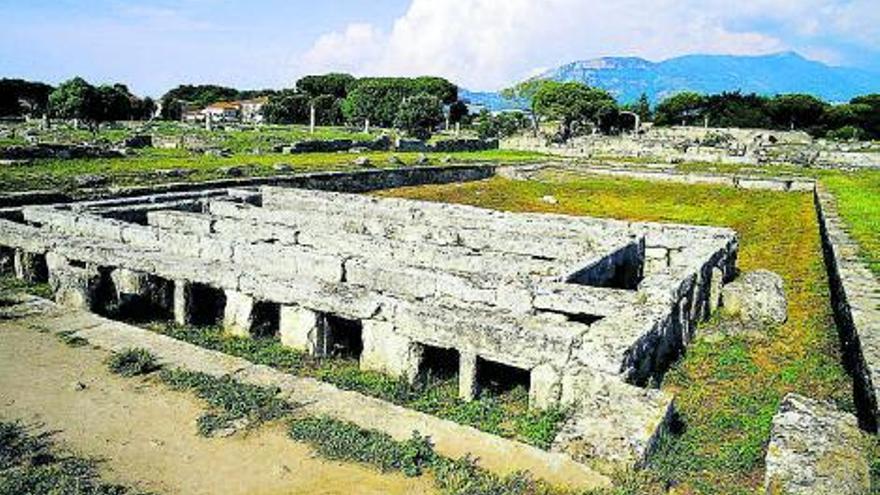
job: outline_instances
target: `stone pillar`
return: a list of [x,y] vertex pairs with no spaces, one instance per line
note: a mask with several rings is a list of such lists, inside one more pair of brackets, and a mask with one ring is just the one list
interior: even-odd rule
[[549,364],[545,363],[537,366],[531,370],[530,376],[529,397],[529,406],[533,408],[545,409],[559,403],[561,396],[561,375]]
[[319,313],[300,306],[281,306],[280,311],[279,332],[282,345],[304,352],[312,356],[320,357],[327,354],[327,343],[326,326],[323,316]]
[[43,282],[47,279],[48,272],[45,255],[41,254],[29,252],[21,249],[16,249],[14,255],[14,270],[16,278],[31,283]]
[[182,326],[192,323],[192,298],[191,283],[184,280],[176,280],[174,283],[173,310],[175,323]]
[[466,401],[472,401],[477,397],[479,390],[477,379],[477,354],[468,352],[460,352],[459,367],[459,398]]
[[55,295],[55,301],[60,305],[73,309],[90,311],[94,308],[96,301],[96,295],[102,278],[96,266],[75,266],[65,257],[52,253],[47,253],[45,260],[50,285]]
[[310,104],[310,121],[309,132],[314,135],[316,123],[316,112],[314,104]]
[[718,267],[713,268],[710,282],[708,307],[709,311],[709,318],[720,306],[724,274]]
[[249,337],[254,323],[254,311],[255,301],[251,296],[235,291],[225,291],[226,303],[224,310],[223,326],[226,331],[233,335],[245,337]]
[[418,375],[423,352],[422,346],[407,337],[396,333],[394,325],[388,322],[373,320],[363,320],[362,325],[362,335],[363,349],[360,360],[360,369],[367,371],[376,371],[404,379],[411,383],[415,381]]

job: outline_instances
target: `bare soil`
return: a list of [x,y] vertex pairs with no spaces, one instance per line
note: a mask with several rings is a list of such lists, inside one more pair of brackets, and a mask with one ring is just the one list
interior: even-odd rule
[[308,447],[289,440],[282,425],[269,425],[252,432],[227,438],[208,439],[197,436],[195,422],[204,410],[203,404],[189,394],[172,391],[147,379],[124,379],[111,374],[104,363],[108,353],[89,347],[72,348],[62,343],[53,335],[25,327],[22,321],[0,322],[0,418],[40,424],[48,430],[55,430],[62,446],[84,456],[102,459],[102,475],[107,480],[162,494],[280,495],[285,494],[417,494],[433,492],[430,478],[409,479],[399,475],[382,474],[358,465],[326,462],[313,457]]

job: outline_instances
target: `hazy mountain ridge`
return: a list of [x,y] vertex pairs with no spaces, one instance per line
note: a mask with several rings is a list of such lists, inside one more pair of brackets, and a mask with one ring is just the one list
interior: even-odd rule
[[[770,95],[785,93],[809,93],[830,102],[845,102],[858,95],[880,91],[880,75],[858,69],[831,66],[806,59],[793,51],[759,56],[716,55],[686,55],[656,63],[636,57],[608,57],[572,62],[541,74],[536,78],[563,81],[577,81],[608,90],[622,103],[634,101],[644,92],[653,103],[681,91],[694,91],[707,94],[739,90],[743,92]],[[494,110],[520,107],[516,103],[505,100],[496,93],[474,93],[462,90],[463,97]]]

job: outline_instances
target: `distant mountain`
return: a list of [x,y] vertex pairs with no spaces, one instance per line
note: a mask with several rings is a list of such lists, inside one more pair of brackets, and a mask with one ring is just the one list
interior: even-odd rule
[[[569,63],[540,75],[536,78],[563,81],[577,81],[608,90],[622,103],[635,101],[644,92],[653,103],[681,91],[693,91],[707,94],[739,90],[743,92],[770,95],[785,93],[809,93],[830,102],[845,102],[858,95],[880,91],[880,75],[858,69],[829,66],[820,62],[808,60],[793,51],[775,54],[759,56],[707,55],[688,55],[654,63],[637,57],[609,57]],[[493,110],[519,107],[516,103],[505,100],[495,93],[472,93],[476,96],[472,103],[484,104]]]

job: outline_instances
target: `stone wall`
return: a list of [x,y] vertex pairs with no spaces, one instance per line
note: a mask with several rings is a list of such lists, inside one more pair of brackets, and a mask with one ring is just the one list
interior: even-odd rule
[[838,214],[834,198],[820,186],[815,192],[815,201],[820,227],[825,262],[828,273],[832,305],[844,356],[844,364],[854,381],[854,399],[858,411],[859,423],[862,428],[877,433],[880,414],[878,407],[878,388],[880,384],[880,293],[878,289],[880,283],[861,259],[859,247],[850,239]]
[[549,164],[500,167],[497,172],[499,176],[519,180],[535,179],[548,172],[558,172],[578,174],[597,175],[642,180],[691,184],[704,184],[724,186],[740,189],[752,189],[785,192],[813,192],[816,183],[814,179],[802,177],[782,177],[733,174],[684,173],[673,170],[653,170],[602,165],[551,163]]
[[483,367],[509,367],[512,374],[526,373],[531,405],[541,408],[560,403],[578,405],[579,411],[554,447],[586,461],[593,454],[632,465],[644,461],[671,416],[672,400],[666,393],[642,388],[659,380],[693,337],[695,325],[716,308],[720,285],[734,274],[737,235],[726,229],[635,223],[562,216],[495,212],[472,207],[270,187],[255,191],[230,190],[193,197],[143,197],[81,203],[65,207],[25,207],[23,222],[0,221],[0,243],[32,258],[49,260],[48,276],[60,302],[76,307],[101,310],[95,294],[114,293],[96,288],[110,280],[130,280],[132,272],[167,281],[137,286],[175,286],[170,310],[178,321],[191,321],[193,308],[221,306],[215,316],[234,332],[245,336],[257,320],[256,306],[270,304],[279,317],[278,330],[282,342],[315,355],[352,351],[349,341],[356,334],[361,367],[415,380],[424,370],[426,351],[449,348],[458,355],[460,390],[464,399],[471,399],[483,384]]
[[345,192],[365,192],[388,188],[479,180],[491,177],[495,174],[495,166],[490,164],[456,165],[409,167],[364,170],[315,172],[265,177],[235,178],[197,182],[184,182],[161,184],[151,186],[114,189],[107,188],[83,189],[77,191],[76,197],[59,190],[44,190],[15,193],[0,193],[0,208],[15,209],[23,205],[65,203],[77,200],[98,200],[102,198],[128,198],[151,195],[185,194],[190,192],[192,197],[208,194],[225,194],[224,188],[243,188],[267,185]]

